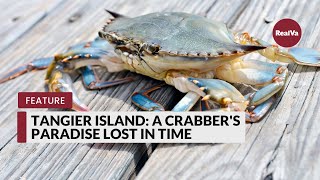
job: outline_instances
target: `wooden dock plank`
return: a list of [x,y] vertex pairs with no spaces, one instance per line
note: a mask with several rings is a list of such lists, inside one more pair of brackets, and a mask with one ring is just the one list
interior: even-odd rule
[[[204,145],[194,144],[161,144],[154,152],[140,173],[137,179],[150,179],[154,178],[177,179],[198,179],[202,178],[213,179],[263,179],[267,178],[284,179],[313,179],[319,176],[317,170],[319,168],[319,131],[316,130],[319,125],[319,92],[315,89],[319,89],[319,69],[294,65],[290,65],[289,69],[295,73],[289,79],[289,83],[283,96],[280,102],[270,114],[259,123],[247,126],[246,143],[242,144],[208,144]],[[310,17],[305,15],[307,9],[314,13],[313,7],[317,7],[318,1],[307,3],[300,1],[270,1],[266,2],[258,1],[250,1],[247,8],[243,11],[239,19],[234,22],[233,29],[245,30],[256,36],[272,42],[272,38],[271,34],[274,22],[270,24],[265,23],[265,18],[269,16],[274,16],[275,21],[284,17],[290,17],[296,19],[305,31],[300,46],[311,47],[319,47],[319,43],[316,43],[320,34],[319,30],[319,12]],[[256,55],[249,57],[260,57]]]
[[11,1],[5,1],[1,0],[0,3],[1,10],[0,23],[1,24],[0,35],[2,37],[0,43],[0,52],[4,51],[10,44],[25,33],[29,31],[32,27],[43,19],[52,10],[58,7],[63,1],[61,0],[50,0],[46,1],[36,0],[21,1],[17,0]]
[[[89,178],[100,177],[121,178],[133,177],[137,172],[137,164],[146,151],[150,151],[151,146],[142,144],[88,145],[74,144],[70,145],[50,144],[17,144],[15,138],[16,132],[15,111],[17,111],[17,91],[44,91],[43,84],[44,71],[30,73],[4,84],[0,85],[1,90],[0,109],[1,116],[0,123],[0,128],[5,130],[0,132],[0,175],[0,179],[24,177],[34,179],[39,179],[57,177],[64,179],[68,177],[77,178],[79,174]],[[54,52],[58,52],[77,42],[93,38],[101,27],[107,16],[101,6],[125,14],[134,16],[156,11],[181,11],[201,13],[210,8],[212,1],[206,1],[194,3],[193,1],[175,1],[164,3],[158,0],[151,2],[139,1],[135,2],[111,1],[106,2],[101,0],[92,2],[82,1],[68,1],[50,13],[26,34],[11,44],[0,56],[5,62],[0,70],[0,74],[15,66],[28,62],[33,58],[52,55]],[[81,99],[94,110],[107,110],[134,111],[138,109],[130,103],[130,94],[158,82],[150,79],[142,79],[125,85],[114,87],[99,91],[86,91],[83,87],[81,81],[75,77],[75,86]],[[177,93],[171,86],[154,93],[153,97],[168,106],[176,98],[166,98]],[[110,79],[136,75],[126,72],[113,74],[100,72],[101,79]],[[68,19],[79,12],[84,14],[77,21],[70,23]],[[138,9],[136,4],[146,4]]]
[[[31,73],[17,79],[4,84],[0,84],[0,115],[0,179],[16,178],[41,179],[55,178],[60,179],[77,179],[80,175],[83,179],[96,178],[125,179],[135,177],[139,172],[138,179],[164,178],[173,179],[217,178],[226,179],[237,179],[241,178],[256,179],[268,178],[283,179],[309,179],[313,177],[319,177],[319,128],[319,107],[320,103],[319,90],[319,69],[294,65],[290,65],[289,69],[295,73],[290,76],[288,86],[279,104],[262,122],[247,126],[246,144],[162,144],[157,147],[139,174],[141,159],[148,158],[152,149],[151,144],[17,144],[15,139],[16,131],[17,91],[44,91],[43,84],[44,71]],[[45,14],[30,13],[30,21],[23,27],[29,27],[18,31],[10,30],[12,38],[4,44],[2,49],[0,42],[0,66],[0,74],[17,65],[25,63],[36,57],[48,56],[60,51],[77,42],[93,38],[107,16],[100,7],[104,7],[127,15],[134,16],[156,11],[182,11],[205,15],[211,18],[226,22],[233,30],[248,31],[256,36],[272,42],[271,32],[274,22],[283,17],[290,17],[298,20],[304,31],[303,38],[299,45],[310,47],[319,47],[320,29],[320,16],[317,10],[318,1],[281,1],[235,0],[226,2],[221,0],[196,2],[192,1],[127,1],[67,1],[60,4],[52,5],[52,10],[40,11]],[[137,111],[136,107],[131,104],[130,99],[131,93],[158,82],[138,75],[141,79],[131,83],[98,91],[85,91],[80,80],[74,75],[75,85],[80,97],[92,109],[96,111]],[[169,109],[176,100],[173,96],[177,98],[182,95],[170,86],[153,93],[153,97],[166,105]],[[135,74],[126,72],[111,74],[101,70],[98,75],[103,79],[114,79],[126,76],[136,76]],[[69,19],[75,15],[80,17],[70,24]],[[13,29],[19,25],[5,25],[7,29]],[[270,23],[266,23],[264,18],[275,19]],[[257,55],[246,57],[264,59]],[[39,10],[40,5],[33,8]],[[13,7],[16,12],[19,7]]]

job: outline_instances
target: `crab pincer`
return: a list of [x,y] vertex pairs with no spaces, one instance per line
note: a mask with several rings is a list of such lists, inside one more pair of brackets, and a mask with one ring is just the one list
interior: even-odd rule
[[47,85],[50,92],[72,92],[72,101],[73,99],[72,105],[72,109],[78,111],[89,111],[89,108],[84,104],[81,101],[78,97],[73,86],[73,82],[69,74],[66,73],[62,71],[57,68],[57,69],[53,71],[51,75],[49,80],[47,81]]
[[308,48],[296,47],[288,48],[290,49],[281,48],[277,45],[274,45],[267,42],[263,40],[252,37],[247,33],[234,33],[234,38],[237,43],[243,44],[247,44],[264,46],[267,47],[263,49],[258,51],[261,55],[273,61],[278,61],[288,63],[294,63],[302,65],[318,67],[320,67],[320,51],[316,49]]
[[294,61],[298,64],[311,66],[315,66],[320,67],[320,51],[315,50],[315,49],[308,48],[304,48],[294,47],[295,48],[290,48],[288,52],[293,58]]
[[216,103],[220,105],[220,109],[212,109],[209,111],[242,111],[246,113],[246,122],[256,122],[260,120],[270,109],[275,101],[274,97],[269,98],[259,104],[253,105],[249,105],[254,103],[252,103],[252,98],[251,94],[244,96],[233,86],[225,81],[214,79],[207,79],[189,78],[190,82],[191,82],[198,86],[200,89],[204,91],[206,95],[202,97],[202,101],[212,100]]
[[295,47],[287,49],[279,48],[278,46],[274,45],[268,47],[264,50],[259,53],[265,56],[271,60],[289,63],[296,63],[296,64],[309,66],[320,67],[320,51],[316,50],[317,49],[307,48]]
[[214,79],[206,79],[192,78],[188,78],[188,80],[197,86],[206,94],[202,97],[202,101],[213,100],[214,102],[219,104],[223,110],[230,111],[245,111],[249,102],[245,99],[245,98],[235,87],[228,83],[222,80]]

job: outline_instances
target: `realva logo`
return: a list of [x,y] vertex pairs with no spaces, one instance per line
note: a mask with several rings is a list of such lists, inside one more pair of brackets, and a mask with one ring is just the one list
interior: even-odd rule
[[275,24],[273,31],[273,37],[277,44],[283,47],[290,47],[294,46],[300,41],[302,33],[300,25],[295,21],[292,19],[282,19]]
[[299,36],[299,35],[298,31],[293,30],[285,31],[276,30],[276,36]]

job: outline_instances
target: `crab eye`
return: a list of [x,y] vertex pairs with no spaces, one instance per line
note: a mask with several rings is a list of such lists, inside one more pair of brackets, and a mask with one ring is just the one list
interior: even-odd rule
[[156,44],[152,44],[148,46],[147,46],[146,50],[148,51],[146,52],[153,53],[158,52],[160,48],[160,46]]
[[100,38],[105,38],[106,37],[106,33],[102,31],[99,31],[98,34]]
[[112,36],[108,34],[105,36],[108,41],[113,42],[117,40]]

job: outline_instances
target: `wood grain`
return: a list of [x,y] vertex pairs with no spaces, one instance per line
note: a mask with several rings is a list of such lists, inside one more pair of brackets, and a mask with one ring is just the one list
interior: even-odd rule
[[[44,71],[30,73],[16,79],[0,85],[0,179],[16,179],[20,178],[35,179],[121,179],[135,178],[142,179],[304,179],[313,179],[319,176],[320,163],[319,156],[319,133],[320,81],[319,69],[294,65],[290,65],[291,74],[285,92],[277,106],[259,123],[246,126],[246,143],[242,144],[161,144],[156,147],[150,144],[16,144],[16,135],[17,91],[44,91]],[[275,22],[284,17],[296,18],[304,30],[300,46],[311,47],[319,47],[320,27],[319,0],[306,2],[306,0],[261,1],[257,0],[212,0],[198,1],[184,0],[162,1],[158,0],[146,1],[142,0],[132,1],[118,0],[106,1],[102,0],[92,1],[48,1],[44,2],[36,0],[14,3],[2,0],[0,4],[3,10],[0,23],[1,27],[0,34],[4,38],[0,43],[0,74],[38,57],[48,56],[62,51],[72,44],[89,40],[94,38],[108,16],[104,11],[105,8],[131,16],[135,16],[157,11],[180,11],[198,14],[227,23],[233,30],[249,32],[256,37],[273,42],[271,32]],[[130,94],[159,82],[130,72],[107,73],[102,68],[99,72],[99,77],[104,80],[132,76],[140,78],[134,82],[98,91],[85,91],[78,75],[74,74],[75,87],[81,99],[94,111],[134,111],[139,110],[131,103]],[[154,93],[152,97],[170,109],[182,95],[172,87],[167,86]],[[245,57],[267,61],[256,54]]]
[[[306,67],[294,65],[290,65],[289,68],[294,74],[290,76],[288,85],[284,94],[279,103],[271,113],[258,124],[247,125],[246,143],[242,144],[208,144],[204,145],[194,144],[160,144],[139,174],[138,179],[151,179],[160,177],[164,179],[270,179],[317,179],[319,167],[319,131],[317,131],[319,116],[319,92],[315,90],[319,88],[319,70],[312,67]],[[310,13],[315,12],[312,7],[317,7],[319,2],[305,3],[298,1],[250,1],[246,8],[242,11],[239,18],[235,20],[231,18],[232,22],[230,24],[233,29],[248,31],[255,36],[272,42],[271,34],[274,23],[279,19],[286,17],[290,17],[296,19],[305,30],[303,36],[300,46],[311,47],[320,47],[317,38],[319,35],[319,13],[316,13],[312,16],[305,16],[306,9],[310,9]],[[265,17],[274,16],[275,22],[269,23],[265,23]],[[249,58],[261,58],[261,56],[254,55]],[[209,17],[216,18],[216,16],[211,16],[209,11]]]
[[[4,84],[0,85],[1,92],[0,109],[1,116],[0,123],[0,179],[17,178],[21,177],[35,179],[58,177],[62,179],[79,177],[80,174],[85,178],[108,177],[112,179],[135,177],[141,167],[137,167],[141,159],[145,159],[151,149],[150,144],[77,144],[70,145],[66,144],[17,144],[15,139],[16,131],[17,91],[44,91],[43,83],[44,71],[30,73]],[[71,45],[81,41],[86,41],[94,38],[108,16],[104,11],[103,7],[131,16],[135,16],[154,11],[171,11],[179,7],[178,11],[207,11],[209,1],[194,3],[190,1],[174,1],[160,5],[161,1],[145,2],[140,0],[135,2],[113,1],[101,1],[69,1],[65,2],[48,14],[39,22],[32,27],[29,32],[17,39],[4,51],[0,54],[0,58],[5,60],[1,64],[0,74],[15,66],[25,63],[36,57],[49,56],[66,48]],[[92,110],[119,111],[137,111],[136,107],[131,104],[130,95],[134,92],[159,82],[140,76],[140,80],[125,85],[114,87],[99,91],[88,91],[84,89],[80,80],[75,76],[75,85],[80,97]],[[174,95],[179,93],[170,86],[155,92],[152,96],[169,108],[173,105],[174,98],[165,98]],[[112,74],[101,71],[100,75],[101,79],[114,79],[126,76],[138,76],[135,74],[124,72]],[[75,21],[70,22],[69,18],[76,16]],[[137,7],[135,3],[147,5]]]
[[22,1],[15,0],[11,1],[0,1],[1,13],[0,20],[1,24],[0,35],[1,39],[0,44],[0,52],[4,51],[6,48],[18,38],[22,36],[34,27],[38,23],[49,13],[54,9],[59,7],[58,6],[64,1],[60,0],[47,0],[49,1],[34,0]]

